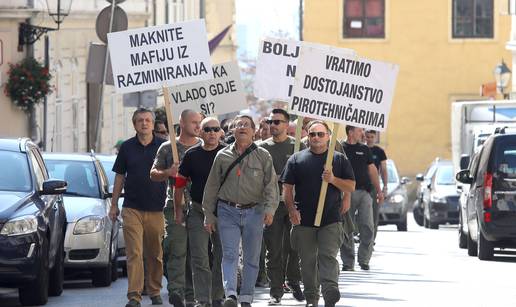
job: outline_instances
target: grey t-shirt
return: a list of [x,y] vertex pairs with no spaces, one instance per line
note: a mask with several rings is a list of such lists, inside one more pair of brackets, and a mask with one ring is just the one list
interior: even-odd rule
[[[171,167],[174,161],[173,162],[172,148],[169,141],[165,141],[167,142],[162,143],[157,152],[154,162],[154,168],[161,170],[166,169]],[[187,150],[201,143],[201,139],[198,139],[198,142],[191,146],[186,146],[179,142],[178,138],[176,138],[176,144],[178,152],[179,159],[182,160]],[[168,182],[167,195],[167,206],[170,205],[171,206],[173,202],[173,189],[170,187],[173,186],[174,182],[173,178],[169,178]],[[190,199],[189,190],[190,192],[190,186],[188,185],[186,186],[184,195],[185,203],[189,203]]]

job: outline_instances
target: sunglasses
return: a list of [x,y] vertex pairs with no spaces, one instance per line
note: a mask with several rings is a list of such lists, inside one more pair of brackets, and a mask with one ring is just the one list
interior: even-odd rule
[[316,136],[320,138],[323,138],[326,134],[326,132],[309,132],[309,136],[311,137],[315,137]]
[[282,123],[286,123],[286,121],[282,120],[273,120],[270,119],[265,121],[268,125],[274,124],[275,125],[280,125]]
[[222,129],[219,127],[204,127],[203,130],[205,133],[214,132],[218,132]]
[[251,126],[251,124],[247,122],[242,122],[237,124],[236,123],[235,128],[241,129],[246,128],[250,128]]

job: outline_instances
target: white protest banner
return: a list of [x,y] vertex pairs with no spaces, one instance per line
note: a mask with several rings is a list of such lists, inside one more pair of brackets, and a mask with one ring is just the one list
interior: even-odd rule
[[307,47],[301,49],[295,82],[292,94],[292,99],[289,103],[289,110],[295,114],[335,122],[339,122],[377,131],[382,131],[386,129],[397,77],[399,70],[399,65],[351,56],[347,51],[340,52],[336,49],[327,51],[316,48]]
[[184,110],[189,109],[203,113],[207,116],[224,114],[242,110],[248,107],[246,102],[243,85],[241,80],[239,67],[237,62],[229,62],[213,66],[213,73],[214,79],[174,87],[170,88],[171,104],[175,114],[181,114]]
[[[308,42],[293,40],[270,38],[266,38],[260,41],[260,48],[257,59],[254,87],[254,95],[259,98],[266,99],[274,99],[282,101],[290,101],[290,97],[296,74],[296,67],[298,63],[300,49],[306,47],[311,47],[330,51],[333,47]],[[348,51],[354,55],[354,51],[350,49],[339,49]]]
[[213,77],[204,19],[178,23],[162,25],[112,33],[108,33],[109,52],[113,70],[113,77],[117,93],[125,93],[156,89],[162,86],[170,86],[205,80]]

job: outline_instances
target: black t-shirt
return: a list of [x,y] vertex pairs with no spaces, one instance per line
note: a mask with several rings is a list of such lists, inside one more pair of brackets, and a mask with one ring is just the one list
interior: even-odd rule
[[125,176],[124,191],[124,198],[123,207],[135,209],[143,211],[162,211],[165,204],[166,192],[166,182],[154,182],[150,180],[150,171],[154,161],[158,149],[165,140],[155,137],[149,144],[145,146],[141,144],[136,136],[127,140],[122,144],[112,169],[112,171]]
[[387,160],[387,158],[384,150],[380,147],[376,145],[372,146],[374,147],[370,147],[370,150],[372,155],[373,161],[377,169],[380,170],[381,166],[381,162]]
[[203,194],[205,185],[216,155],[219,150],[225,148],[225,146],[221,145],[210,151],[205,150],[200,144],[187,150],[180,164],[178,172],[183,176],[190,179],[192,181],[190,192],[191,199],[195,202],[202,203]]
[[371,191],[371,179],[370,181],[368,166],[373,163],[373,160],[371,152],[368,146],[360,143],[352,144],[346,143],[348,142],[343,142],[343,147],[350,162],[355,176],[356,182],[355,190],[362,190]]
[[[315,154],[308,149],[296,153],[289,158],[281,176],[281,182],[295,186],[295,202],[301,215],[301,225],[312,227],[314,223],[317,209],[320,189],[322,182],[322,175],[327,155],[327,151],[323,154]],[[341,220],[340,212],[340,208],[342,204],[342,194],[340,190],[333,185],[329,184],[325,200],[325,204],[322,216],[321,227]],[[354,180],[353,172],[350,163],[342,153],[335,152],[333,159],[333,172],[334,176],[344,179],[349,179]]]

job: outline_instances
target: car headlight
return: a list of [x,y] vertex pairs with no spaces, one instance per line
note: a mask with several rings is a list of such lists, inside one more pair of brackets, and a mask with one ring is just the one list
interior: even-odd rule
[[24,215],[26,216],[21,216],[10,220],[4,225],[0,233],[2,235],[13,236],[18,235],[22,235],[32,233],[37,231],[38,223],[37,218],[32,215]]
[[391,203],[399,203],[403,202],[404,198],[401,194],[397,194],[390,196],[388,201]]
[[104,218],[100,216],[88,216],[79,220],[76,224],[74,228],[73,233],[74,235],[87,234],[93,233],[101,231],[104,227]]
[[431,202],[438,203],[446,203],[446,198],[438,195],[433,194],[435,195],[431,195],[430,200]]

